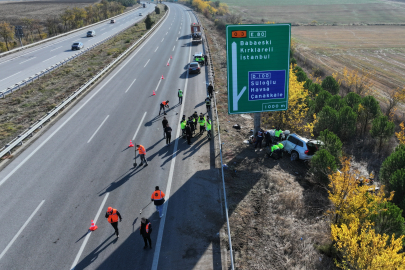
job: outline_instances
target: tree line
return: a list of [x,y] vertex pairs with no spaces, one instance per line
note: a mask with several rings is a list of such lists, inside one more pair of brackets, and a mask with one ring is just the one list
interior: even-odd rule
[[[23,43],[27,44],[76,29],[108,18],[120,14],[124,12],[126,6],[131,6],[135,4],[135,0],[116,0],[112,1],[102,0],[101,2],[81,8],[80,7],[68,8],[62,14],[48,18],[42,21],[38,19],[24,18],[21,21],[24,31]],[[3,20],[0,24],[0,36],[3,40],[0,44],[0,51],[7,51],[17,46],[14,27],[16,27]]]

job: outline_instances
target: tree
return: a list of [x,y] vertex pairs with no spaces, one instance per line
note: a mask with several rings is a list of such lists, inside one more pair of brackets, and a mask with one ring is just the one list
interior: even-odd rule
[[363,98],[362,99],[361,103],[358,108],[359,121],[361,125],[361,135],[365,133],[368,125],[370,121],[371,121],[380,113],[380,109],[379,102],[372,96],[367,96]]
[[9,43],[13,40],[14,34],[14,27],[12,26],[8,23],[3,21],[4,22],[0,22],[0,36],[4,39],[6,46],[7,50],[9,50]]
[[298,71],[297,73],[296,71],[297,80],[300,82],[305,82],[308,78],[305,72],[303,71]]
[[308,97],[308,92],[303,86],[304,82],[298,82],[297,77],[290,67],[289,80],[289,105],[288,110],[284,111],[266,113],[265,122],[273,125],[278,126],[283,129],[289,129],[294,130],[299,133],[307,132],[312,133],[313,126],[313,122],[307,123],[307,113],[309,109],[306,101]]
[[405,126],[403,121],[401,124],[400,122],[400,127],[401,131],[396,133],[395,134],[397,138],[398,139],[400,144],[405,144]]
[[392,89],[389,91],[388,92],[388,105],[386,113],[386,115],[392,118],[392,117],[396,110],[399,103],[404,102],[405,102],[405,88],[395,88],[397,89]]
[[318,121],[317,122],[315,126],[315,132],[318,134],[322,131],[327,129],[333,132],[337,132],[338,124],[338,112],[330,107],[329,106],[325,106],[322,110],[317,116]]
[[[400,145],[395,148],[395,149],[393,153],[385,159],[380,169],[380,178],[383,183],[387,185],[389,182],[392,174],[398,170],[402,168],[405,168],[405,145]],[[387,187],[390,188],[390,186]]]
[[[372,214],[368,219],[373,224],[372,226],[376,233],[380,234],[395,235],[395,239],[405,234],[405,221],[402,215],[402,210],[396,205],[392,202],[388,201],[389,202],[382,203],[378,206],[377,213]],[[395,194],[393,200],[393,202],[395,198]]]
[[320,149],[324,149],[328,151],[335,159],[335,163],[338,164],[340,163],[340,160],[342,156],[342,143],[338,136],[334,133],[327,129],[325,130],[320,132],[320,136],[317,138],[324,144],[321,144]]
[[362,101],[361,96],[353,92],[350,92],[343,98],[347,106],[350,106],[354,111],[358,111],[358,106],[361,102]]
[[[308,88],[309,91],[312,97],[316,97],[317,95],[323,91],[324,91],[323,89],[320,84],[315,83],[311,83]],[[325,91],[327,94],[328,92]]]
[[155,12],[156,14],[160,14],[160,8],[157,6],[155,6]]
[[[328,92],[323,90],[316,96],[314,104],[315,108],[314,109],[315,113],[317,113],[321,111],[324,107],[326,104],[327,100],[328,100],[333,96]],[[313,86],[309,87],[312,88],[312,87]]]
[[363,269],[374,270],[397,269],[404,269],[405,258],[405,254],[401,252],[402,248],[403,235],[396,239],[393,236],[389,242],[390,236],[383,234],[377,234],[370,222],[363,222],[354,216],[350,222],[341,226],[333,224],[331,227],[332,240],[334,241],[337,248],[343,254],[343,258],[342,262],[335,261],[337,266],[344,269]]
[[393,122],[389,121],[387,116],[380,115],[380,116],[374,119],[372,123],[372,128],[370,131],[371,136],[374,138],[378,139],[379,143],[379,149],[381,149],[382,143],[384,141],[385,141],[394,135],[395,129],[395,125]]
[[323,81],[321,86],[322,86],[323,89],[329,92],[333,95],[335,95],[339,93],[339,87],[340,89],[338,82],[331,76],[327,76]]
[[356,93],[361,96],[367,94],[371,89],[373,85],[373,84],[370,79],[374,73],[370,73],[363,69],[362,69],[360,73],[356,70],[352,70],[350,71],[345,67],[343,71],[343,76],[345,83],[349,88],[351,91]]
[[148,14],[145,20],[146,29],[151,29],[151,28],[154,23],[154,22],[150,16],[149,14]]
[[165,5],[164,8],[165,11],[169,10],[168,9],[167,5]]
[[23,18],[22,21],[23,27],[24,25],[26,29],[28,29],[28,30],[30,34],[27,33],[27,31],[25,33],[25,38],[27,42],[28,42],[28,40],[29,36],[32,43],[33,41],[33,36],[32,29],[33,31],[32,26],[33,20],[29,18]]
[[320,149],[315,153],[310,162],[311,166],[310,172],[314,174],[314,179],[319,182],[326,185],[328,184],[328,176],[337,170],[337,166],[336,163],[335,158],[328,150],[324,149]]
[[345,106],[345,103],[343,99],[338,95],[335,95],[333,96],[327,100],[325,105],[330,107],[338,111]]
[[390,178],[388,188],[389,191],[395,191],[394,196],[392,201],[402,209],[405,209],[405,168],[400,168],[393,173]]
[[357,114],[353,111],[351,107],[347,106],[346,106],[339,110],[338,114],[338,118],[337,131],[341,139],[346,140],[353,136],[356,130],[357,118]]

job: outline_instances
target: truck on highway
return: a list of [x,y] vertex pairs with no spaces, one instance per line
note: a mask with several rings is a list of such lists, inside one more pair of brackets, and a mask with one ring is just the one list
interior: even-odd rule
[[192,40],[192,44],[197,44],[197,45],[202,42],[202,40],[201,25],[198,23],[191,23],[191,30]]
[[146,4],[144,2],[143,4],[143,8],[146,8]]

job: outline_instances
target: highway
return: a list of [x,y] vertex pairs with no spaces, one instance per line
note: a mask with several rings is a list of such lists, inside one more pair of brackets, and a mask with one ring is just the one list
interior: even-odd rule
[[[82,42],[84,45],[84,49],[116,33],[129,26],[134,24],[144,18],[149,13],[154,11],[155,5],[147,3],[146,8],[140,8],[119,17],[115,19],[116,23],[107,22],[84,28],[84,29],[56,39],[34,46],[22,51],[16,52],[0,58],[0,91],[3,91],[17,83],[32,76],[49,67],[73,55],[79,51],[72,51],[71,47],[74,42]],[[91,37],[87,37],[88,30],[94,30],[97,36]],[[144,15],[139,16],[139,12]]]
[[[167,3],[170,8],[168,16],[151,36],[40,137],[0,172],[0,201],[3,217],[0,223],[0,269],[214,269],[223,269],[224,256],[219,245],[219,232],[224,223],[221,205],[221,187],[218,170],[215,166],[214,140],[208,141],[204,135],[192,139],[192,145],[187,145],[186,140],[179,138],[181,115],[190,116],[194,111],[206,113],[205,103],[207,74],[204,67],[201,74],[188,74],[187,67],[194,53],[203,51],[202,45],[192,46],[189,25],[196,20],[191,11],[180,5]],[[164,100],[170,100],[170,108],[166,116],[173,130],[172,144],[166,147],[162,129],[162,115],[158,116],[159,104]],[[153,227],[152,236],[152,249],[143,250],[143,240],[139,233],[140,217],[150,218]],[[133,168],[134,148],[128,148],[129,140],[145,146],[149,166]],[[149,199],[157,184],[166,195],[164,216],[160,219]],[[104,216],[108,206],[115,208],[121,213],[123,220],[119,225],[120,238],[116,239],[113,229]],[[183,104],[178,103],[177,92],[179,88],[184,90]],[[88,232],[92,219],[99,228],[92,233]],[[154,89],[157,96],[151,95]]]

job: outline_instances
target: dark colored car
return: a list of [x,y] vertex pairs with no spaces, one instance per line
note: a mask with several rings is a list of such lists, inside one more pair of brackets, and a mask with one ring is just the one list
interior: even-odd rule
[[197,73],[199,74],[201,73],[200,64],[197,62],[191,62],[189,65],[189,74],[193,73]]
[[93,30],[91,30],[87,32],[87,37],[92,37],[96,35],[95,31]]
[[83,48],[84,47],[83,43],[79,42],[75,42],[74,44],[73,42],[72,49],[73,50],[79,50]]

